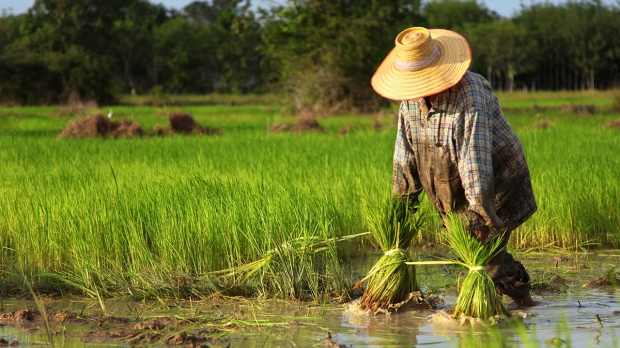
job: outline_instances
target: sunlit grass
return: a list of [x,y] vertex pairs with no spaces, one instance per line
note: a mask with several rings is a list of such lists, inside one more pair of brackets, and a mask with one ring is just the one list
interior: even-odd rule
[[[69,288],[94,296],[123,293],[138,296],[197,296],[217,292],[230,294],[306,298],[345,295],[361,274],[353,274],[349,257],[357,255],[357,246],[371,243],[368,237],[337,244],[319,258],[309,254],[285,254],[269,269],[256,273],[251,282],[223,281],[210,273],[260,260],[269,251],[296,238],[327,239],[369,231],[362,217],[362,200],[389,192],[395,134],[391,115],[383,116],[384,131],[374,132],[372,116],[338,116],[318,119],[327,132],[323,134],[268,134],[268,124],[293,121],[276,109],[253,106],[231,107],[140,107],[114,106],[114,118],[132,118],[148,131],[156,124],[167,125],[167,113],[178,108],[194,114],[198,122],[225,130],[221,137],[179,136],[132,139],[57,139],[57,135],[74,116],[61,113],[57,107],[0,109],[0,233],[0,273],[3,290],[19,291],[24,275],[32,279],[34,288],[57,292]],[[620,132],[604,125],[620,115],[567,116],[555,111],[543,111],[537,115],[528,110],[507,114],[522,141],[530,167],[539,210],[527,223],[513,233],[512,246],[522,248],[550,245],[573,249],[598,245],[620,247],[620,162]],[[412,242],[420,246],[438,240],[439,219],[426,199],[420,209],[425,215],[424,225]],[[337,129],[353,124],[355,128],[348,136],[336,136]],[[542,120],[549,121],[546,129],[536,125]]]
[[593,91],[561,91],[555,92],[547,91],[531,93],[532,92],[515,91],[511,93],[501,92],[496,92],[502,106],[505,107],[532,107],[533,105],[550,107],[551,106],[558,106],[570,104],[589,104],[604,107],[612,106],[613,95],[618,91],[608,90],[603,91],[595,90]]

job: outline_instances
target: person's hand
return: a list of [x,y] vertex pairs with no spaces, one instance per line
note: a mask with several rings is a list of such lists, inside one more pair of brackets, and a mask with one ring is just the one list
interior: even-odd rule
[[487,242],[489,238],[490,231],[489,229],[485,227],[486,228],[474,230],[471,232],[474,237],[479,241],[482,243],[486,243]]

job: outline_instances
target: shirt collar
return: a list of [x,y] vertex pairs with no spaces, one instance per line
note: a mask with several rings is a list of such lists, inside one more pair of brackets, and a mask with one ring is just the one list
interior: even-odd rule
[[[434,104],[432,108],[435,111],[447,111],[449,106],[450,99],[452,92],[451,88],[438,94]],[[427,113],[430,109],[430,105],[427,105],[426,100],[422,97],[417,100],[418,107],[423,113]]]

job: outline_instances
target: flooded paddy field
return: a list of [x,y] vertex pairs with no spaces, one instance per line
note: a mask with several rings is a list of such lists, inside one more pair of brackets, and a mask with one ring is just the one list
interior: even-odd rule
[[[457,267],[418,267],[418,278],[427,296],[434,294],[442,297],[443,301],[433,308],[402,311],[391,315],[370,315],[351,310],[351,303],[338,303],[334,301],[308,302],[250,299],[239,297],[213,297],[202,301],[180,300],[141,301],[122,299],[109,299],[102,302],[72,298],[42,298],[43,307],[32,301],[4,298],[1,305],[0,324],[0,346],[12,344],[22,347],[50,345],[65,347],[98,346],[105,347],[153,346],[222,347],[450,347],[496,346],[535,347],[618,347],[620,334],[620,293],[615,283],[620,275],[615,267],[620,261],[620,250],[585,253],[570,253],[562,251],[542,253],[516,253],[530,270],[537,307],[521,308],[507,301],[513,317],[491,326],[487,323],[473,325],[445,318],[456,299],[456,281],[463,270]],[[42,310],[46,310],[48,325],[43,319]]]
[[[169,134],[127,138],[57,138],[65,127],[79,117],[53,108],[6,108],[0,116],[0,155],[4,177],[0,184],[0,234],[0,345],[81,347],[85,346],[152,346],[265,347],[326,346],[369,347],[617,346],[619,296],[615,286],[618,273],[620,239],[620,191],[617,112],[597,112],[586,117],[569,114],[557,108],[516,107],[507,112],[526,150],[539,211],[512,235],[510,244],[531,273],[537,306],[529,310],[506,304],[521,319],[488,328],[432,319],[451,309],[456,300],[457,284],[464,271],[456,266],[420,266],[416,274],[425,296],[442,296],[444,302],[433,309],[402,312],[388,316],[370,316],[347,312],[350,290],[377,261],[376,246],[368,237],[342,240],[369,231],[362,212],[363,204],[389,193],[395,130],[393,115],[344,115],[317,119],[325,132],[270,132],[269,125],[293,124],[296,118],[280,115],[279,108],[200,106],[173,108],[114,106],[114,120],[128,119],[154,131],[174,110],[193,114],[198,124],[226,130],[219,136]],[[440,220],[428,200],[423,200],[420,212],[426,214],[425,224],[414,242],[417,247],[440,245]],[[435,248],[414,251],[413,260],[435,260],[449,255]],[[225,278],[227,271],[241,267],[247,277]],[[549,246],[573,250],[595,247],[602,249],[585,253],[571,253]],[[44,306],[37,305],[25,284],[28,280]],[[67,293],[91,295],[89,299],[69,297]],[[273,299],[304,299],[298,302]]]

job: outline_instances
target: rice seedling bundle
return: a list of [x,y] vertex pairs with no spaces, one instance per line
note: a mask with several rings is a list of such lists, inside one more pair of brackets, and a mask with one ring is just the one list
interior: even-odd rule
[[416,267],[405,264],[411,260],[406,251],[421,225],[421,219],[417,218],[408,201],[390,196],[376,208],[365,204],[364,214],[372,234],[384,253],[375,265],[371,268],[366,277],[357,283],[355,288],[361,287],[363,283],[367,281],[367,286],[360,302],[360,308],[375,313],[382,310],[388,310],[390,306],[399,303],[408,299],[410,294],[420,290],[416,280]]
[[469,268],[468,273],[460,286],[459,293],[454,309],[453,318],[457,319],[463,316],[486,319],[499,315],[510,316],[496,290],[495,286],[491,278],[485,271],[485,266],[501,249],[502,236],[495,237],[486,244],[481,243],[468,231],[460,217],[455,214],[449,214],[445,219],[445,224],[447,228],[445,235],[447,242],[460,261],[455,262]]

